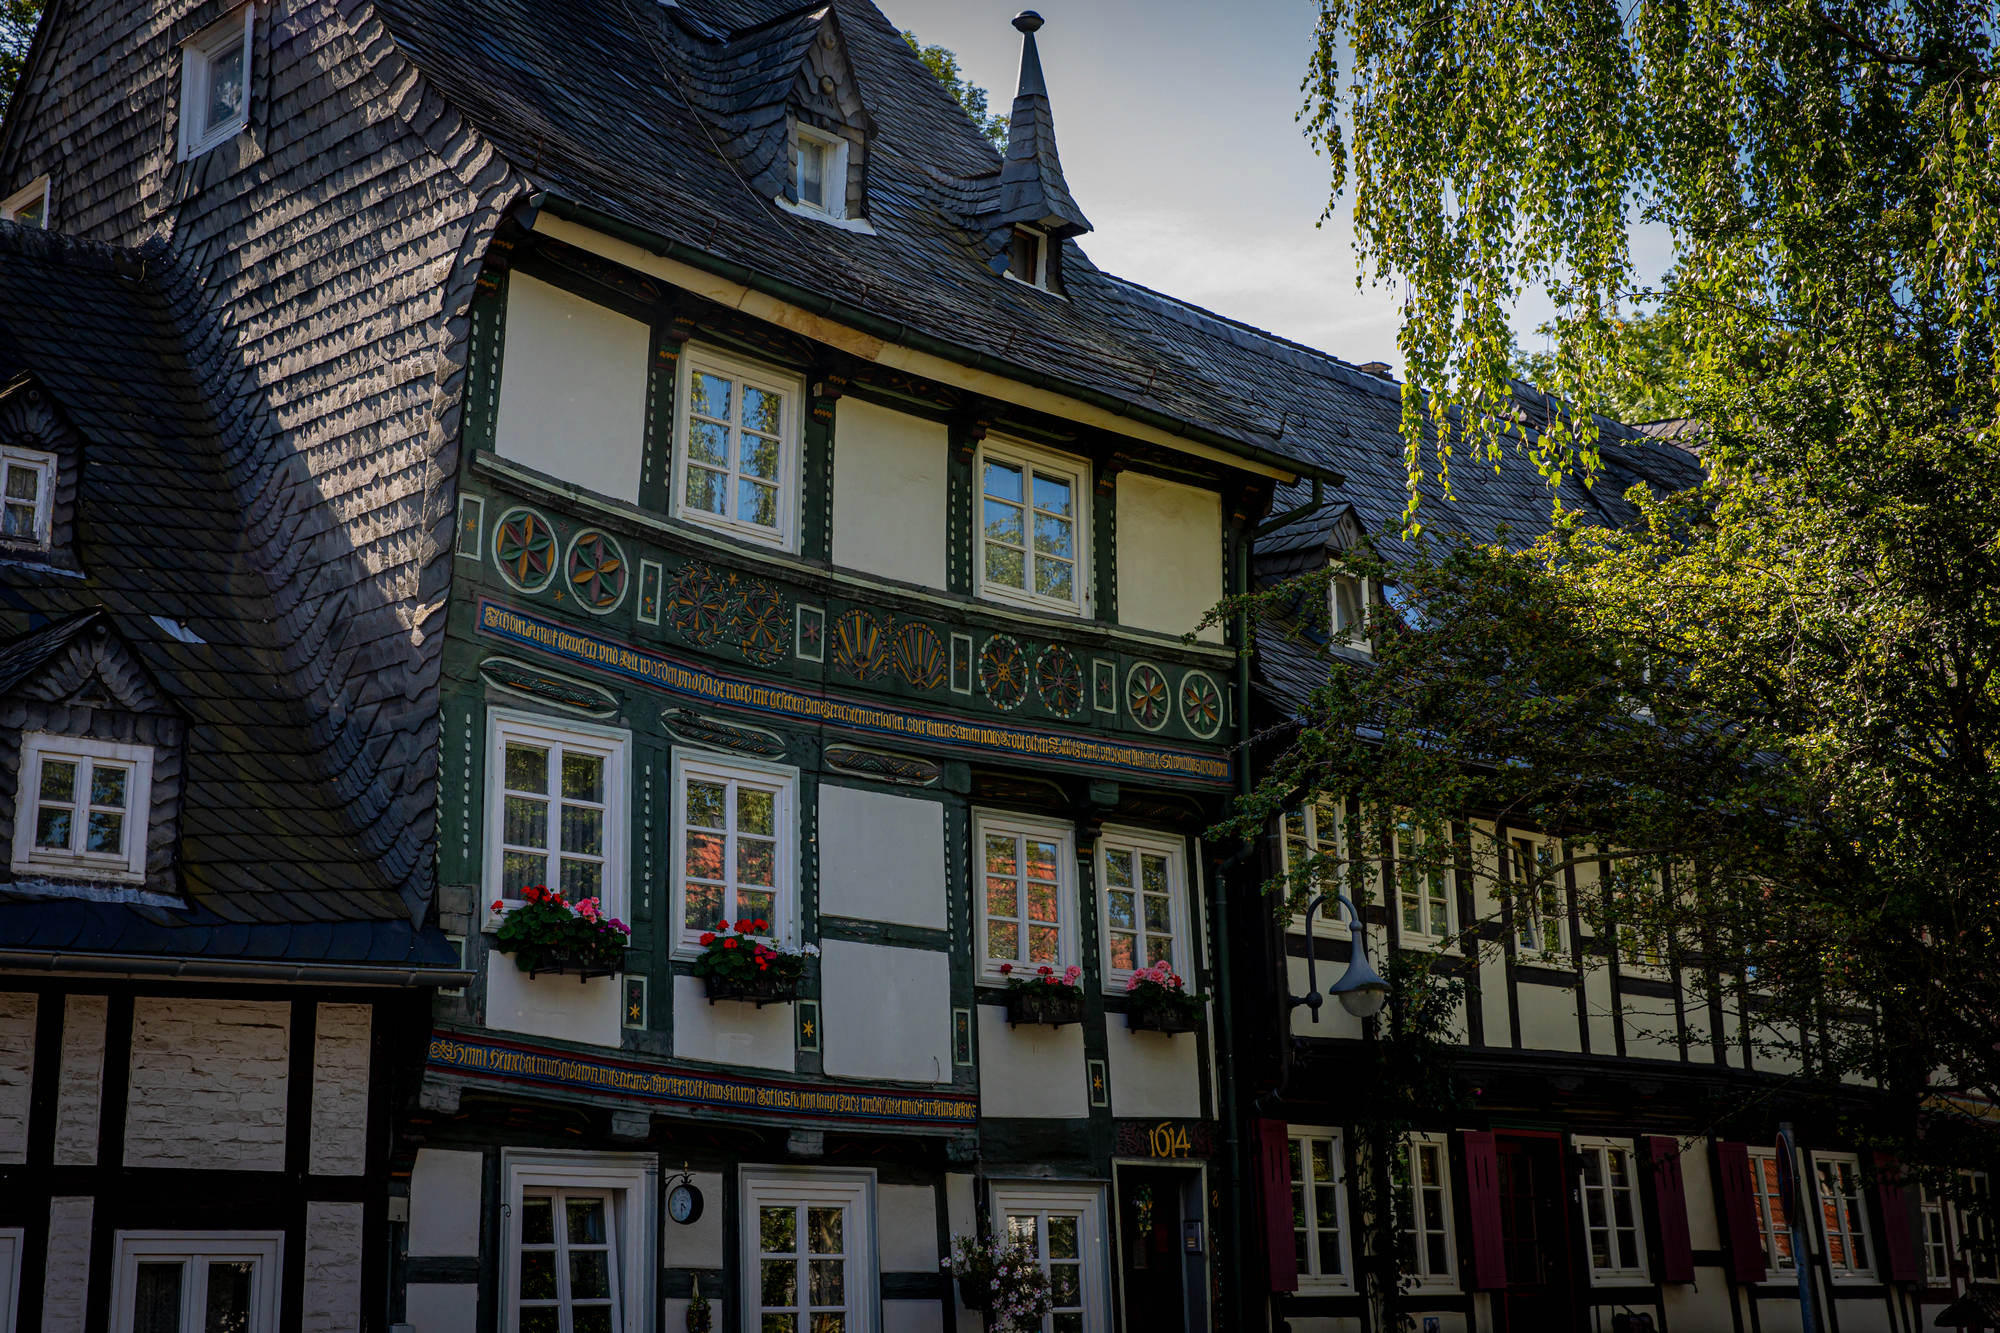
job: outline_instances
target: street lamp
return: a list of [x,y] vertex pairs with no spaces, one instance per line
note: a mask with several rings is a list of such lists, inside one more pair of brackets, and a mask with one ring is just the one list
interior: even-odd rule
[[1331,898],[1348,911],[1351,943],[1350,959],[1343,975],[1329,990],[1347,1013],[1360,1019],[1377,1015],[1387,1002],[1390,986],[1374,968],[1367,957],[1367,926],[1360,913],[1345,895],[1321,893],[1310,900],[1305,913],[1309,991],[1304,997],[1287,995],[1291,1006],[1307,1005],[1312,1012],[1312,1021],[1317,1025],[1323,998],[1317,988],[1316,959],[1311,929],[1312,915]]

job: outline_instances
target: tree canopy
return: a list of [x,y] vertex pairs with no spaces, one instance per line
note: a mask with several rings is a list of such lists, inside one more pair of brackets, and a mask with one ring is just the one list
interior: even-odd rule
[[25,63],[40,16],[41,0],[0,0],[0,121],[4,119]]
[[[1406,289],[1404,439],[1414,483],[1405,524],[1350,564],[1398,589],[1371,617],[1372,667],[1337,657],[1237,827],[1246,836],[1301,799],[1355,807],[1357,848],[1397,847],[1399,876],[1480,859],[1522,912],[1546,884],[1587,868],[1596,938],[1665,962],[1724,1005],[1730,1035],[1786,1048],[1813,1078],[1866,1074],[1904,1091],[1937,1136],[1948,1090],[2000,1099],[2000,482],[2000,375],[1993,344],[2000,293],[2000,112],[1990,7],[1956,0],[1916,7],[1884,0],[1467,0],[1324,0],[1303,120],[1331,157],[1335,197],[1350,196],[1364,264]],[[1589,411],[1690,417],[1704,480],[1684,494],[1633,492],[1640,520],[1614,531],[1552,506],[1550,532],[1525,549],[1493,532],[1458,536],[1452,504],[1417,500],[1416,481],[1521,450],[1549,475],[1603,482],[1597,421]],[[1530,290],[1554,301],[1550,350],[1527,363],[1574,414],[1526,422],[1508,401],[1509,374],[1523,365],[1508,318]],[[1562,839],[1551,860],[1509,869],[1472,817],[1535,826]],[[1324,605],[1324,575],[1255,599],[1269,634]],[[1630,229],[1643,221],[1672,235],[1674,265],[1653,287],[1635,283]],[[1379,851],[1309,867],[1380,899]]]
[[1009,116],[988,112],[989,96],[987,90],[972,83],[963,77],[955,53],[939,45],[924,45],[914,31],[904,29],[900,34],[910,47],[959,103],[976,127],[995,145],[1004,148],[1010,132]]

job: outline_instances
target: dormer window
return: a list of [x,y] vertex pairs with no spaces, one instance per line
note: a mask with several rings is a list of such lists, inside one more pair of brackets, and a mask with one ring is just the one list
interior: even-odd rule
[[1009,247],[1009,263],[1006,275],[1043,290],[1051,290],[1048,259],[1050,250],[1048,235],[1035,228],[1018,224],[1013,227]]
[[848,145],[845,139],[819,131],[799,123],[795,126],[794,170],[796,194],[800,206],[834,219],[845,219],[848,170]]
[[139,882],[145,877],[152,748],[33,732],[23,736],[20,789],[11,869],[17,874],[51,874],[64,878]]
[[1371,582],[1349,575],[1337,575],[1330,581],[1329,592],[1330,629],[1337,646],[1372,655],[1372,644],[1366,636],[1366,608],[1370,599]]
[[57,461],[55,455],[9,446],[0,446],[0,536],[9,542],[47,549],[51,542],[53,495]]
[[51,189],[49,176],[44,175],[23,189],[0,201],[0,220],[8,220],[27,227],[46,227]]
[[248,126],[255,4],[250,4],[240,12],[213,25],[183,45],[183,71],[180,112],[180,161],[195,158],[241,133]]

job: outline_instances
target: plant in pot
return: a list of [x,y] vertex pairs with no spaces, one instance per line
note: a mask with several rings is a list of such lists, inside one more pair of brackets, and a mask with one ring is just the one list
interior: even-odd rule
[[494,900],[492,910],[507,912],[497,930],[495,949],[513,956],[516,966],[534,976],[546,971],[577,975],[580,982],[621,972],[631,928],[602,912],[599,899],[592,897],[570,903],[561,893],[536,884],[521,890],[522,903],[508,910],[502,900]]
[[962,1304],[968,1309],[984,1311],[988,1333],[1021,1333],[1038,1329],[1053,1307],[1049,1280],[1029,1240],[991,1235],[983,1237],[953,1236],[951,1255],[941,1260],[941,1266],[957,1278]]
[[1011,963],[1003,963],[999,970],[1006,982],[1006,1003],[1010,1026],[1024,1023],[1058,1026],[1081,1022],[1083,1018],[1083,995],[1080,983],[1081,969],[1073,964],[1058,974],[1051,965],[1040,965],[1032,976],[1025,976]]
[[1184,982],[1164,961],[1133,972],[1126,985],[1128,999],[1127,1028],[1171,1034],[1195,1031],[1200,1025],[1206,997],[1188,993]]
[[723,999],[751,1002],[761,1009],[765,1004],[793,1002],[797,997],[798,983],[807,956],[818,956],[818,946],[809,944],[801,951],[785,950],[764,937],[770,926],[764,918],[745,918],[733,923],[719,921],[714,929],[699,936],[703,951],[692,966],[693,974],[704,979],[710,1003]]

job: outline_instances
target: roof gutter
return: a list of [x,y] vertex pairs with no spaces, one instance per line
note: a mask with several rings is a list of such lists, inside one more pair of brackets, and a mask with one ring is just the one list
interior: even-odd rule
[[0,971],[34,971],[289,983],[307,983],[383,987],[459,987],[474,979],[471,971],[438,967],[361,965],[251,960],[222,960],[183,955],[130,955],[52,950],[0,949]]
[[887,342],[916,350],[962,366],[1072,398],[1150,427],[1295,476],[1338,487],[1345,482],[1341,474],[1211,431],[1150,408],[951,343],[853,305],[674,240],[545,190],[530,195],[526,209],[515,215],[532,230],[534,214],[544,210],[662,257],[683,263]]

